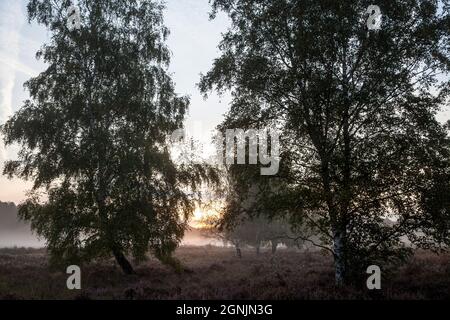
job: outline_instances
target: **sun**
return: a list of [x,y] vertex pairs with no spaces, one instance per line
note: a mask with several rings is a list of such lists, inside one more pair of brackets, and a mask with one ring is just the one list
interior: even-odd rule
[[196,210],[194,212],[193,217],[193,221],[199,221],[207,217],[207,213],[206,213],[200,208],[196,208]]
[[207,208],[203,208],[199,206],[197,206],[194,212],[190,222],[190,225],[195,228],[200,228],[205,227],[205,225],[204,221],[209,218],[217,217],[219,214],[221,205],[218,203]]

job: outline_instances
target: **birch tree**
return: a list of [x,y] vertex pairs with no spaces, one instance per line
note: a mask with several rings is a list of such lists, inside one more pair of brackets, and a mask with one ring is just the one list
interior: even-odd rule
[[[232,21],[219,46],[221,53],[210,71],[201,78],[200,89],[206,94],[212,90],[233,92],[231,107],[222,127],[257,127],[276,123],[282,131],[282,156],[279,176],[265,179],[283,179],[288,185],[281,193],[263,196],[279,213],[289,209],[298,221],[308,223],[323,239],[324,247],[334,256],[336,284],[341,285],[348,283],[355,271],[359,272],[371,264],[385,264],[407,256],[408,251],[400,237],[408,237],[423,244],[433,245],[433,240],[422,231],[430,226],[429,211],[421,199],[424,190],[432,190],[433,180],[447,172],[449,167],[449,142],[447,129],[436,120],[436,112],[449,105],[450,33],[449,1],[391,0],[366,1],[292,0],[212,0],[212,19],[219,11],[227,14]],[[382,14],[380,30],[372,30],[374,11],[368,10],[370,5],[376,5]],[[440,221],[445,210],[434,210]],[[396,223],[385,223],[388,217]]]
[[[175,87],[167,71],[170,60],[170,53],[164,42],[170,33],[163,23],[162,3],[151,0],[81,0],[77,2],[77,10],[70,9],[73,3],[67,0],[30,0],[28,4],[28,19],[47,28],[50,39],[36,55],[48,65],[46,70],[24,84],[31,97],[1,129],[7,145],[18,143],[21,147],[17,159],[6,163],[3,173],[34,181],[33,193],[20,207],[20,216],[31,222],[34,230],[46,240],[53,264],[88,261],[93,259],[113,256],[126,274],[135,272],[126,255],[133,255],[137,261],[144,259],[148,250],[164,262],[174,264],[172,253],[183,236],[188,217],[194,209],[192,194],[201,180],[205,169],[199,166],[185,165],[181,167],[172,161],[167,141],[173,131],[181,128],[189,103],[189,98],[175,94]],[[79,26],[72,15],[79,12]]]

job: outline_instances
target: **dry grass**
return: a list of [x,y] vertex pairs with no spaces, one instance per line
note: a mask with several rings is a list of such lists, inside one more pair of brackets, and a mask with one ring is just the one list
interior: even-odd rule
[[450,256],[438,256],[421,251],[406,265],[382,282],[383,290],[375,292],[356,288],[339,289],[334,286],[332,260],[318,252],[309,253],[283,250],[279,250],[274,258],[268,251],[258,256],[252,251],[245,251],[242,259],[237,258],[232,249],[209,247],[182,247],[175,254],[191,272],[179,274],[152,258],[136,268],[138,275],[132,276],[124,276],[113,261],[99,262],[82,267],[82,291],[69,291],[66,287],[67,274],[60,272],[52,272],[48,269],[46,250],[18,249],[0,249],[0,298],[7,299],[450,299]]

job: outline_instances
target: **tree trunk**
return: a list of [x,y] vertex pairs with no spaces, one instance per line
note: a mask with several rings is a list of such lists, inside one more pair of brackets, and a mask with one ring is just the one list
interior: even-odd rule
[[242,255],[239,243],[236,243],[235,245],[236,251],[238,258],[240,258],[241,260],[242,256]]
[[350,128],[350,103],[348,83],[349,79],[347,75],[347,42],[343,48],[343,91],[344,101],[343,124],[344,160],[343,158],[343,192],[340,201],[340,213],[337,217],[337,224],[333,234],[334,240],[336,283],[339,286],[346,285],[348,280],[347,259],[347,238],[346,229],[348,222],[348,210],[351,200],[351,196],[352,190],[351,186],[352,158],[352,150]]
[[275,241],[271,241],[272,250],[272,254],[275,254],[277,249],[278,244],[279,243]]
[[132,266],[125,256],[121,251],[117,249],[113,249],[113,254],[117,262],[122,269],[124,273],[128,275],[135,274],[135,272]]
[[335,274],[335,281],[337,286],[344,286],[346,283],[346,270],[345,243],[345,233],[341,231],[334,231],[334,252]]

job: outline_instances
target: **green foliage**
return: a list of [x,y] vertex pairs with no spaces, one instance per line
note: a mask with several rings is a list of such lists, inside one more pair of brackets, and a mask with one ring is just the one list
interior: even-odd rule
[[[376,3],[382,10],[383,20],[381,30],[368,32],[366,24],[369,1],[289,0],[212,0],[212,18],[219,11],[226,12],[233,24],[220,43],[221,56],[216,59],[212,68],[201,80],[200,88],[205,94],[216,88],[220,93],[231,89],[233,102],[222,127],[256,128],[273,124],[282,131],[280,172],[277,176],[263,178],[282,186],[261,194],[262,204],[271,215],[285,215],[288,211],[294,225],[307,224],[313,231],[322,234],[322,242],[332,251],[335,258],[337,284],[345,283],[354,272],[361,273],[368,263],[386,264],[407,257],[408,251],[403,240],[408,239],[422,245],[436,246],[434,235],[448,227],[448,193],[442,187],[434,187],[436,179],[442,181],[448,176],[450,164],[450,146],[447,127],[441,125],[434,116],[442,107],[449,106],[450,36],[450,1],[381,0]],[[441,199],[432,194],[439,189]]]
[[[130,253],[138,260],[143,260],[149,249],[166,262],[183,236],[187,224],[186,219],[193,211],[194,203],[191,191],[196,189],[206,175],[206,169],[187,165],[179,166],[171,160],[167,141],[170,134],[181,127],[189,104],[189,98],[175,95],[174,85],[167,71],[170,55],[164,43],[169,33],[163,23],[162,6],[158,1],[118,0],[78,1],[82,19],[81,30],[69,31],[66,26],[68,0],[30,0],[28,6],[28,18],[45,26],[49,30],[50,40],[37,54],[49,67],[24,85],[32,97],[22,107],[1,129],[7,146],[17,142],[21,145],[18,160],[7,162],[3,173],[34,181],[34,193],[20,208],[20,217],[31,221],[33,229],[46,239],[54,263],[62,264],[72,261],[88,261],[94,258],[114,255],[126,272],[132,271],[123,255]],[[43,188],[49,196],[44,197],[39,193]]]

